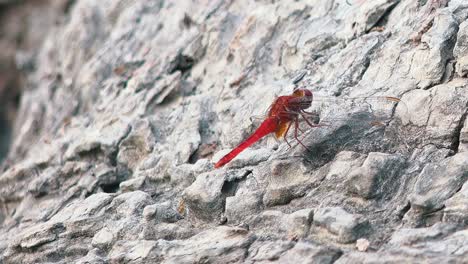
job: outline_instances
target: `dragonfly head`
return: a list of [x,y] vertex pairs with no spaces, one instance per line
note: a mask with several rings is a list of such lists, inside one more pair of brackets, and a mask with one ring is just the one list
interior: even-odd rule
[[299,88],[295,90],[294,89],[293,96],[299,97],[301,102],[301,107],[302,109],[306,109],[310,107],[312,103],[313,97],[312,91],[308,89],[303,88]]

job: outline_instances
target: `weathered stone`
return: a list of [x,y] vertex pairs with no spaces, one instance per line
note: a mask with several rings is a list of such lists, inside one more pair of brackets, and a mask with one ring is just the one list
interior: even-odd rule
[[285,225],[286,232],[288,237],[297,239],[305,237],[308,233],[313,219],[313,209],[302,209],[290,214],[283,217],[283,225]]
[[366,157],[364,155],[354,152],[346,151],[342,151],[336,155],[335,159],[330,163],[327,174],[326,178],[331,180],[335,179],[339,182],[344,182],[352,169],[359,166],[364,162]]
[[445,65],[447,58],[451,55],[458,28],[458,24],[452,13],[447,10],[445,10],[435,14],[434,20],[432,25],[426,33],[422,36],[421,41],[428,48],[421,48],[417,49],[413,56],[412,66],[410,69],[410,75],[420,80],[418,86],[422,88],[426,88],[438,82],[442,79],[445,69]]
[[443,219],[444,222],[454,222],[459,223],[468,224],[468,218],[466,217],[468,214],[468,182],[465,182],[462,188],[458,192],[445,202],[444,214]]
[[246,218],[257,213],[261,211],[263,207],[262,200],[262,192],[256,191],[258,192],[253,192],[243,193],[238,191],[235,196],[227,197],[226,200],[225,210],[225,214],[229,222],[238,223],[244,222]]
[[267,206],[281,205],[289,203],[293,199],[304,196],[308,190],[322,180],[325,175],[315,174],[317,175],[309,175],[305,166],[299,162],[291,160],[292,161],[274,161],[271,166],[271,179],[263,198],[263,203]]
[[240,228],[222,226],[215,229],[204,231],[186,240],[179,244],[175,244],[174,247],[169,249],[167,253],[166,263],[187,263],[193,261],[204,261],[216,263],[224,262],[229,263],[241,263],[245,260],[248,246],[254,241],[254,236],[244,229]]
[[[467,83],[467,79],[454,79],[452,82],[436,86],[429,90],[416,90],[409,92],[403,96],[402,101],[412,103],[406,103],[404,107],[397,109],[396,115],[400,116],[403,123],[411,134],[399,138],[406,143],[417,142],[431,143],[450,148],[452,144],[453,130],[461,124],[459,124],[466,110],[468,99],[463,96],[463,88]],[[447,107],[450,107],[450,111],[446,111]],[[458,98],[454,102],[452,98]]]
[[251,260],[262,263],[262,262],[278,260],[284,253],[294,247],[294,243],[289,241],[255,241],[249,249],[249,255]]
[[152,262],[160,260],[156,255],[156,257],[151,254],[154,249],[158,246],[158,242],[154,241],[142,240],[137,241],[119,241],[114,245],[109,253],[109,260],[113,263],[131,262],[134,263],[143,263]]
[[459,30],[457,36],[457,40],[453,51],[453,55],[457,58],[459,58],[464,57],[468,55],[468,21],[463,21],[459,26]]
[[101,215],[104,213],[106,207],[112,202],[113,195],[102,193],[92,195],[84,200],[79,201],[75,201],[69,204],[62,210],[51,218],[51,222],[64,222],[70,220],[74,221],[84,219],[90,217]]
[[355,241],[362,236],[365,235],[366,231],[368,228],[368,223],[362,216],[358,215],[351,214],[347,212],[343,209],[339,207],[329,207],[327,208],[321,208],[316,210],[315,212],[313,221],[315,225],[321,226],[326,228],[329,232],[335,235],[338,242],[343,243],[350,243]]
[[439,238],[444,237],[456,230],[456,226],[448,224],[437,223],[433,226],[426,228],[403,228],[395,232],[392,236],[388,244],[392,247],[401,247],[407,245],[412,245],[427,241],[435,240]]
[[119,184],[119,189],[123,192],[130,192],[140,190],[144,184],[146,179],[146,177],[142,176],[143,177],[139,177],[124,181]]
[[152,198],[146,193],[141,191],[137,191],[131,192],[121,194],[115,197],[110,205],[110,206],[119,216],[126,215],[135,215],[133,214],[141,215],[145,207],[153,202]]
[[342,255],[335,263],[338,264],[342,264],[363,263],[367,264],[376,263],[435,263],[453,262],[455,263],[462,259],[450,256],[425,255],[427,256],[419,255],[415,255],[410,253],[404,254],[401,252],[377,252],[379,253],[371,252],[350,252]]
[[314,263],[334,263],[341,256],[342,252],[338,249],[319,246],[303,242],[298,242],[290,249],[278,259],[278,263]]
[[278,211],[271,210],[267,210],[258,215],[249,223],[249,227],[256,231],[257,234],[265,234],[269,235],[281,232],[284,232],[284,228],[282,222],[284,214],[282,212]]
[[90,263],[103,264],[108,263],[108,262],[107,258],[103,257],[101,252],[100,249],[93,249],[89,251],[87,255],[81,258],[77,261],[77,264],[86,264]]
[[419,175],[412,195],[410,196],[410,200],[412,207],[420,208],[425,211],[428,211],[440,209],[445,204],[446,200],[452,196],[461,188],[463,184],[468,178],[468,153],[461,152],[438,163],[426,165]]
[[189,210],[189,214],[204,220],[213,220],[218,218],[223,211],[224,201],[222,198],[222,188],[225,182],[224,177],[218,174],[206,173],[198,176],[194,183],[184,191],[184,199]]
[[127,137],[123,139],[119,146],[119,152],[117,156],[117,161],[132,169],[136,168],[141,160],[152,152],[154,145],[156,140],[151,129],[150,124],[147,120],[138,120],[133,124],[131,126],[131,130]]
[[181,226],[177,224],[173,223],[160,223],[155,225],[150,223],[144,225],[142,230],[139,236],[140,239],[149,240],[160,240],[158,239],[167,240],[181,240],[186,239],[195,235],[198,230],[188,227]]
[[460,131],[459,144],[459,151],[462,152],[467,152],[468,150],[468,118],[466,118],[464,122]]
[[154,221],[157,223],[164,222],[169,223],[176,222],[181,219],[182,219],[182,217],[176,210],[172,208],[171,204],[167,201],[166,203],[150,205],[146,206],[143,211],[143,215],[147,221]]
[[95,234],[92,240],[92,246],[102,249],[106,249],[112,243],[114,239],[114,235],[112,233],[108,228],[105,228],[101,230],[96,234]]
[[[449,0],[229,1],[192,1],[62,0],[18,1],[0,0],[0,177],[0,263],[334,263],[467,263],[466,200],[468,136],[467,102],[468,49],[467,34],[468,5],[465,0]],[[286,137],[292,148],[281,138],[276,142],[264,136],[221,169],[213,169],[213,163],[253,133],[259,124],[248,117],[267,117],[270,104],[279,96],[290,95],[294,88],[311,88],[315,97],[305,116],[323,126],[311,128],[299,114],[297,127],[293,121]]]
[[346,182],[348,192],[356,194],[364,198],[369,199],[384,194],[386,189],[391,188],[395,185],[395,178],[400,172],[401,168],[403,165],[403,158],[397,155],[391,155],[383,153],[370,153],[361,166],[351,171]]

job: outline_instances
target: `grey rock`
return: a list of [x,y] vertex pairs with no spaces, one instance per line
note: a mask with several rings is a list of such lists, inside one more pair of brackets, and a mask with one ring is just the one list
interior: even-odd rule
[[[406,125],[407,131],[411,131],[409,136],[400,137],[402,141],[407,143],[416,142],[432,143],[446,148],[450,148],[452,141],[453,129],[457,128],[466,110],[466,104],[468,101],[461,93],[463,93],[462,87],[466,86],[466,79],[454,79],[452,82],[436,86],[429,90],[415,90],[408,93],[403,96],[402,101],[407,99],[412,102],[397,110],[396,114],[401,117],[402,122]],[[445,111],[439,106],[449,104],[451,111]],[[450,98],[459,98],[452,103]],[[420,128],[426,128],[423,130]]]
[[111,263],[143,263],[159,261],[162,258],[153,252],[158,245],[158,241],[140,240],[137,241],[119,241],[114,245],[109,253],[109,259]]
[[117,161],[122,164],[131,169],[136,168],[141,160],[147,156],[152,152],[156,140],[151,129],[150,124],[148,120],[138,120],[131,126],[131,130],[125,139],[122,140],[119,146],[119,152],[117,156]]
[[446,200],[452,196],[461,188],[463,184],[468,178],[468,157],[467,153],[459,153],[454,156],[448,158],[438,163],[430,164],[426,165],[418,176],[413,193],[409,198],[413,208],[420,209],[426,212],[439,209],[444,206]]
[[305,237],[307,236],[313,219],[313,215],[314,211],[311,209],[303,209],[292,213],[283,217],[283,225],[285,225],[286,232],[288,237],[296,239]]
[[417,86],[425,88],[440,81],[443,76],[445,68],[444,66],[446,58],[451,55],[458,28],[458,24],[452,13],[447,10],[442,10],[436,13],[434,19],[432,27],[421,37],[421,42],[427,45],[427,49],[421,48],[414,53],[414,60],[411,69],[411,75],[422,79]]
[[156,225],[150,222],[143,225],[143,229],[139,236],[140,239],[149,240],[160,240],[158,239],[167,240],[181,240],[189,238],[196,234],[198,230],[192,227],[188,226],[181,226],[180,224],[170,223],[160,223]]
[[384,194],[386,189],[391,189],[395,185],[397,180],[395,178],[401,171],[404,164],[403,158],[397,155],[391,155],[383,153],[370,153],[361,166],[351,171],[346,182],[348,192],[356,194],[367,199],[375,198],[377,196]]
[[369,223],[361,215],[351,214],[347,212],[343,209],[339,207],[328,207],[326,208],[321,208],[316,210],[314,216],[313,220],[314,224],[325,228],[332,234],[336,235],[336,240],[341,243],[350,243],[363,236],[368,228],[367,226]]
[[117,143],[121,141],[130,131],[130,126],[124,121],[117,119],[113,120],[110,120],[101,127],[93,127],[89,128],[88,136],[80,139],[76,141],[70,145],[65,153],[65,158],[68,160],[77,158],[81,155],[94,151],[101,151],[108,157],[115,151],[117,147]]
[[288,241],[284,241],[278,240],[280,241],[255,241],[249,249],[249,260],[261,263],[264,262],[269,262],[277,260],[287,251],[294,247],[295,243]]
[[116,169],[113,167],[109,166],[105,164],[99,164],[93,171],[95,176],[100,184],[108,185],[117,183],[119,181]]
[[121,194],[115,197],[110,205],[110,206],[119,216],[126,215],[135,215],[133,214],[141,215],[145,207],[153,202],[152,198],[146,193],[141,191],[137,191],[131,192]]
[[210,173],[206,173],[198,176],[194,183],[184,191],[184,199],[187,205],[189,212],[189,214],[203,220],[214,220],[220,217],[223,211],[225,201],[223,199],[222,189],[225,182],[224,177],[218,174]]
[[466,216],[468,213],[468,182],[465,182],[462,188],[458,192],[445,202],[444,214],[443,219],[444,222],[451,222],[467,224],[468,223],[468,219]]
[[460,24],[459,29],[457,36],[457,40],[453,52],[455,57],[460,58],[464,57],[468,55],[468,22],[466,21],[465,21]]
[[111,203],[113,199],[113,195],[108,194],[104,193],[98,193],[90,196],[84,200],[72,202],[69,204],[57,214],[52,217],[50,221],[55,222],[76,221],[88,218],[89,217],[98,216],[103,214],[107,206]]
[[[85,0],[1,1],[0,58],[0,263],[328,263],[467,263],[466,203],[468,136],[466,77],[468,73],[467,36],[468,3],[464,0],[235,1],[171,1]],[[310,118],[328,125],[311,129],[301,121],[298,138],[308,149],[296,144],[293,126],[287,138],[292,148],[281,139],[277,143],[265,136],[221,169],[214,169],[212,164],[254,132],[258,122],[248,117],[266,117],[270,105],[277,96],[288,95],[298,86],[314,90],[314,100],[309,111],[319,114]]]
[[182,217],[177,211],[173,209],[170,203],[166,202],[167,203],[159,204],[149,205],[145,207],[143,211],[143,215],[145,219],[149,221],[153,220],[157,223],[161,222],[165,222],[169,223],[176,222],[181,219],[182,219]]
[[429,250],[438,254],[449,256],[456,256],[461,257],[462,262],[465,262],[467,259],[468,247],[466,244],[466,240],[468,236],[467,230],[460,230],[448,236],[443,239],[434,241],[424,242],[428,249]]
[[388,243],[390,247],[400,247],[408,245],[412,245],[427,241],[436,240],[442,237],[445,237],[449,234],[456,230],[456,225],[438,223],[433,226],[426,228],[403,228],[394,233]]
[[249,227],[262,237],[278,236],[293,240],[297,240],[306,237],[309,233],[313,217],[313,209],[302,209],[289,214],[285,214],[279,211],[270,210],[268,211],[264,211],[259,215],[252,219],[246,219]]
[[229,223],[241,223],[245,221],[248,217],[257,213],[261,211],[263,207],[262,198],[262,192],[258,191],[244,193],[240,191],[238,191],[235,196],[227,197],[225,207],[225,214],[227,218]]
[[96,248],[89,251],[87,255],[81,258],[77,261],[77,263],[82,264],[94,263],[99,264],[103,264],[108,263],[108,259],[106,257],[102,256],[102,251]]
[[284,213],[274,210],[266,210],[254,217],[248,223],[249,229],[254,230],[256,235],[262,238],[266,238],[284,236],[285,232],[285,227],[283,221]]
[[142,176],[140,177],[139,177],[123,181],[119,184],[119,189],[123,192],[130,192],[140,190],[143,186],[145,182],[146,178],[147,177]]
[[297,262],[306,263],[334,263],[341,256],[342,252],[338,249],[334,248],[330,248],[313,245],[304,242],[300,242],[296,244],[289,250],[278,259],[277,263],[299,263]]
[[106,249],[109,245],[111,245],[114,239],[114,234],[108,228],[104,228],[94,235],[94,236],[91,243],[92,243],[92,246],[98,248],[102,249]]
[[457,261],[461,261],[463,259],[449,256],[439,256],[435,255],[425,256],[410,254],[404,254],[401,252],[372,252],[368,253],[360,252],[350,252],[342,255],[335,263],[340,264],[364,263],[368,264],[373,263],[435,263],[433,264],[446,262],[451,263],[457,263]]
[[254,236],[244,229],[240,228],[226,227],[222,226],[215,229],[208,230],[200,233],[186,240],[169,244],[170,245],[166,252],[167,256],[165,258],[163,263],[190,263],[193,261],[221,262],[234,263],[240,263],[244,261],[247,253],[247,247],[251,245],[254,239]]
[[462,129],[461,127],[460,135],[459,148],[461,152],[465,152],[468,151],[468,118],[466,118],[464,123]]
[[362,165],[366,158],[364,155],[355,152],[347,151],[342,151],[337,154],[335,158],[330,164],[327,174],[326,178],[331,180],[335,179],[339,182],[344,182],[353,168],[356,168]]
[[309,189],[320,182],[325,176],[320,174],[312,175],[307,172],[307,168],[299,162],[291,160],[292,161],[276,161],[271,164],[271,179],[263,198],[263,203],[267,206],[281,205],[289,203],[293,199],[304,196]]

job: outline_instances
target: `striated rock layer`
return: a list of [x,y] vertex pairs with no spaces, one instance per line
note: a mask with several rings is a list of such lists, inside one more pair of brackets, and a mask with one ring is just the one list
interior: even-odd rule
[[[463,0],[363,0],[257,1],[65,0],[61,1],[0,1],[1,21],[13,21],[18,13],[27,14],[28,22],[17,28],[3,22],[1,34],[0,44],[5,47],[0,64],[5,65],[14,59],[17,70],[0,68],[0,106],[11,114],[2,114],[0,137],[0,263],[467,263],[468,256],[468,3]],[[325,125],[311,130],[302,124],[298,136],[307,149],[300,147],[290,133],[291,148],[283,141],[264,140],[250,148],[225,167],[213,170],[214,163],[256,128],[249,117],[262,116],[277,95],[290,94],[294,87],[305,87],[315,92],[314,110]],[[376,96],[400,97],[400,102]]]

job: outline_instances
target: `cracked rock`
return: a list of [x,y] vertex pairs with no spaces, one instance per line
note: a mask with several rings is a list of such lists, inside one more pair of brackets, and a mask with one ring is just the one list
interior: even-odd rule
[[410,196],[410,200],[412,207],[418,208],[426,212],[439,209],[443,207],[447,199],[454,195],[462,186],[464,182],[468,179],[468,153],[459,153],[454,156],[445,159],[440,162],[426,165],[418,176],[412,195]]
[[[198,1],[58,0],[20,1],[0,0],[0,263],[450,263],[468,263],[466,192],[467,188],[468,104],[468,6],[466,0],[222,1]],[[275,142],[268,136],[256,142],[223,168],[213,169],[213,163],[251,134],[259,121],[266,119],[271,103],[279,96],[290,95],[294,88],[312,89],[313,104],[288,131],[288,144],[282,139]],[[303,118],[325,125],[313,128],[306,125]]]
[[223,211],[224,205],[222,190],[225,181],[224,177],[218,174],[208,173],[198,175],[198,176],[191,186],[184,190],[184,199],[187,205],[189,212],[189,214],[203,220],[211,220],[218,219],[221,215]]
[[271,171],[272,177],[263,198],[263,203],[267,206],[281,205],[289,203],[291,200],[305,195],[308,189],[317,184],[321,181],[325,175],[311,175],[307,173],[307,170],[304,165],[299,162],[289,161],[274,161],[271,166]]
[[346,182],[348,192],[356,194],[364,198],[369,199],[384,194],[386,189],[391,189],[396,184],[395,179],[404,163],[403,158],[397,155],[391,155],[383,153],[370,153],[361,166],[351,171]]
[[289,250],[278,259],[278,263],[314,263],[326,263],[330,264],[335,262],[341,255],[342,253],[339,249],[333,248],[329,248],[318,246],[303,242],[298,242]]
[[343,209],[339,207],[318,208],[315,212],[313,221],[315,225],[323,227],[336,236],[336,240],[341,243],[350,243],[355,241],[359,238],[365,235],[367,229],[368,223],[362,216],[348,213]]
[[253,192],[241,193],[243,192],[238,191],[235,196],[227,197],[226,200],[225,210],[225,214],[227,218],[229,223],[237,223],[244,222],[246,218],[259,212],[260,212],[263,207],[262,200],[262,192],[257,191]]
[[462,188],[458,192],[445,202],[444,214],[443,218],[444,222],[451,222],[467,224],[468,223],[468,219],[466,216],[468,213],[468,182],[465,182]]

